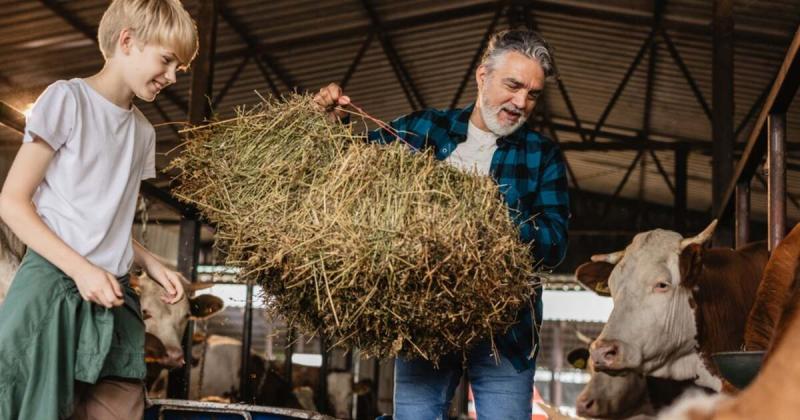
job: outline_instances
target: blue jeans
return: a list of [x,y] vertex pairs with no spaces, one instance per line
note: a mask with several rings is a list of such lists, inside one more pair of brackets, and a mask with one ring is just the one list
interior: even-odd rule
[[[501,355],[498,364],[492,355],[490,340],[485,338],[468,352],[466,365],[468,378],[472,388],[478,419],[483,420],[500,420],[530,419],[534,374],[535,368],[518,372],[508,359]],[[442,357],[436,370],[429,361],[421,359],[404,360],[398,357],[395,363],[394,402],[394,420],[419,420],[448,419],[447,412],[462,373],[462,352],[455,352]]]

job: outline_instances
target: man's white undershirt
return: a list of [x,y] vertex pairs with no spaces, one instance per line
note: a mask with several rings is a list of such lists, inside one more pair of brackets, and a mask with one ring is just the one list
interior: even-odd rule
[[498,136],[490,132],[484,131],[478,128],[470,121],[468,128],[466,141],[459,144],[455,149],[445,160],[445,161],[454,166],[469,172],[476,172],[482,175],[489,175],[492,157],[497,147],[497,140]]

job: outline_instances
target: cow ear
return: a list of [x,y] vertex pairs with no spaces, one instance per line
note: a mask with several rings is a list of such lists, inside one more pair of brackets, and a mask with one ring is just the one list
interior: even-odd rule
[[702,269],[704,248],[701,244],[690,244],[684,248],[681,252],[679,260],[679,264],[681,280],[681,284],[691,288],[698,277],[699,279],[699,274]]
[[576,348],[569,352],[567,356],[567,360],[570,365],[578,369],[582,370],[586,370],[588,366],[589,357],[590,353],[587,348]]
[[610,296],[610,291],[608,285],[608,279],[615,265],[604,261],[592,262],[585,263],[578,267],[575,274],[577,281],[583,285],[587,290],[592,291],[601,296]]
[[216,296],[207,294],[189,298],[191,315],[196,319],[204,319],[216,314],[222,310],[224,306],[222,299]]
[[129,277],[129,283],[131,288],[140,296],[142,292],[141,287],[141,282],[140,277],[135,274],[131,273]]
[[210,282],[184,282],[184,287],[187,293],[192,293],[201,290],[207,289],[215,286],[215,284]]

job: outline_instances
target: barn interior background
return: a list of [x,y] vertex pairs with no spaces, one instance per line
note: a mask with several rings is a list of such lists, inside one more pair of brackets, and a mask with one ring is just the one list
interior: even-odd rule
[[[689,234],[699,231],[713,217],[723,218],[715,243],[723,245],[767,237],[767,226],[790,227],[800,218],[800,142],[794,134],[800,129],[798,105],[792,102],[800,82],[799,35],[800,3],[794,0],[610,0],[606,1],[356,0],[274,1],[247,0],[193,0],[184,2],[201,28],[201,52],[188,75],[183,75],[154,102],[136,104],[158,128],[157,168],[165,168],[180,140],[178,123],[232,115],[234,106],[257,102],[258,95],[315,90],[332,81],[339,82],[358,105],[384,121],[422,107],[464,106],[475,98],[474,68],[489,33],[511,26],[538,29],[554,48],[561,79],[551,81],[530,123],[560,143],[568,161],[572,212],[568,258],[554,273],[545,300],[547,316],[537,386],[546,401],[569,407],[586,376],[565,366],[564,353],[579,344],[575,330],[591,337],[598,332],[611,304],[578,291],[571,274],[589,255],[622,248],[636,232],[661,227]],[[101,68],[102,59],[95,42],[97,24],[108,2],[104,0],[0,0],[0,27],[0,178],[4,178],[21,140],[21,115],[48,84],[58,79],[87,76]],[[161,172],[157,180],[142,184],[146,210],[140,213],[135,229],[148,246],[194,279],[235,283],[235,272],[218,273],[220,257],[212,249],[214,229],[197,220],[195,211],[170,197],[170,173]],[[354,361],[343,353],[320,357],[320,340],[301,340],[286,350],[286,326],[279,320],[265,320],[259,306],[247,311],[245,286],[232,285],[213,288],[213,293],[229,295],[227,310],[204,326],[210,332],[241,336],[243,323],[252,318],[252,335],[243,337],[257,351],[277,361],[289,360],[336,369],[357,369],[357,380],[370,379],[380,412],[391,411],[391,362]],[[765,152],[769,138],[785,139],[784,148],[771,153],[774,181],[770,177]],[[187,372],[175,372],[170,393],[180,395],[180,384]],[[468,404],[460,393],[453,410],[467,412]],[[770,182],[776,190],[771,207],[767,192]],[[785,183],[780,184],[781,165],[785,168]]]

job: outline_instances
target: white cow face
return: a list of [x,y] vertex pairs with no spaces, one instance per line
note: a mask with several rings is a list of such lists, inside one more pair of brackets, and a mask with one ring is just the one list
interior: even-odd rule
[[335,413],[336,418],[350,418],[352,405],[352,398],[353,394],[352,383],[353,377],[351,372],[330,372],[327,377],[328,397]]
[[[210,295],[202,295],[190,298],[185,297],[180,301],[172,305],[165,303],[160,298],[164,291],[160,285],[145,275],[141,275],[136,282],[140,293],[141,308],[145,319],[146,331],[160,340],[166,350],[166,356],[160,360],[160,364],[168,368],[181,367],[184,363],[182,340],[189,319],[202,319],[207,318],[221,311],[224,305],[220,298]],[[187,296],[198,288],[191,285],[185,285]]]
[[[614,374],[630,371],[660,376],[660,369],[674,369],[671,363],[693,353],[697,345],[695,338],[697,334],[694,312],[690,304],[691,290],[681,286],[680,255],[683,249],[692,244],[701,244],[709,238],[717,223],[713,222],[704,232],[693,238],[683,239],[679,233],[659,229],[638,234],[624,252],[593,257],[593,262],[581,265],[575,276],[591,290],[608,291],[613,299],[614,307],[608,321],[597,340],[592,345],[591,355],[596,369]],[[666,376],[682,380],[680,373],[672,371]],[[603,283],[604,274],[607,279],[607,288]],[[611,264],[615,264],[608,275]]]

